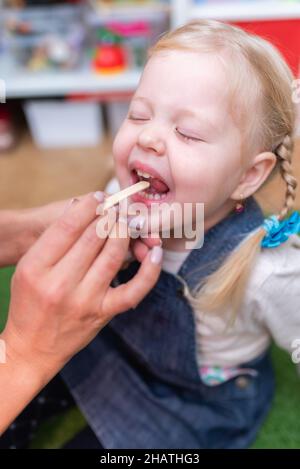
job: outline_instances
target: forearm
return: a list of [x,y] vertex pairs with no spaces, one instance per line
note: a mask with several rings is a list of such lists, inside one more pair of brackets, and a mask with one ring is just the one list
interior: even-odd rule
[[9,340],[6,340],[5,334],[0,334],[0,338],[6,346],[5,361],[2,353],[0,364],[0,436],[40,391],[55,375],[59,371],[60,367],[56,365],[54,366],[44,366],[33,359],[23,351],[17,355]]
[[44,206],[21,210],[0,210],[0,267],[16,264],[19,260],[35,242],[48,226],[56,220],[59,216],[63,214],[71,199],[48,204]]
[[0,267],[16,264],[26,251],[31,246],[38,236],[38,227],[33,216],[35,209],[30,210],[6,210],[0,211]]

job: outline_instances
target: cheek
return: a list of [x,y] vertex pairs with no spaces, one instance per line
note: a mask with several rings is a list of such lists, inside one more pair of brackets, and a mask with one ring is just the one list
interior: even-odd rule
[[214,176],[214,172],[211,167],[207,163],[207,159],[191,157],[189,158],[185,158],[181,163],[176,165],[173,169],[174,178],[176,190],[176,198],[181,202],[205,202],[210,199],[212,192],[212,188]]
[[131,141],[129,132],[126,132],[126,124],[123,124],[115,137],[112,148],[114,161],[115,161],[115,164],[121,164],[128,156],[128,151],[130,147],[130,141]]
[[224,151],[213,147],[204,149],[202,154],[200,150],[196,156],[194,153],[189,154],[185,153],[185,157],[180,160],[175,158],[172,167],[172,171],[175,183],[176,191],[176,199],[180,202],[200,202],[204,203],[208,206],[219,204],[221,199],[226,200],[232,192],[237,177],[238,169],[232,157]]
[[133,147],[135,144],[135,139],[132,131],[125,122],[121,127],[118,132],[113,142],[112,149],[116,175],[122,188],[128,185],[128,159]]

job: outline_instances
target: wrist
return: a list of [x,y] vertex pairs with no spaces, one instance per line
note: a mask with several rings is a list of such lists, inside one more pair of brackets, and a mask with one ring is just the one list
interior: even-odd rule
[[18,351],[18,347],[13,342],[12,336],[7,332],[0,334],[0,338],[6,346],[6,353],[5,360],[0,363],[0,396],[1,406],[0,429],[0,436],[23,410],[34,398],[56,373],[47,373],[35,364],[30,361],[29,357],[22,354],[23,350]]
[[19,382],[29,390],[37,392],[45,386],[60,370],[63,367],[64,363],[60,363],[54,356],[51,360],[47,356],[47,360],[35,352],[29,341],[24,340],[12,331],[8,324],[5,329],[0,335],[0,339],[4,345],[5,358],[3,366],[9,371],[10,376]]

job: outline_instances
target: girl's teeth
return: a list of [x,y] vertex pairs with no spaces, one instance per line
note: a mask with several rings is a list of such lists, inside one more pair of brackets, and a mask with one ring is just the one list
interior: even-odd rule
[[147,173],[140,170],[136,170],[136,171],[138,175],[147,179],[151,177],[151,175]]
[[166,196],[166,194],[161,194],[155,193],[157,194],[150,193],[144,192],[146,191],[141,191],[139,194],[144,198],[151,200],[161,200],[165,198]]

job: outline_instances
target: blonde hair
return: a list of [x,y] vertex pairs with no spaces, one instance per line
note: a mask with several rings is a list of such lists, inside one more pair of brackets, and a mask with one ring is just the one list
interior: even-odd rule
[[[297,181],[293,175],[291,163],[292,157],[296,112],[292,99],[292,72],[279,52],[272,44],[258,36],[248,33],[240,28],[213,20],[195,20],[162,36],[149,52],[149,59],[153,54],[175,50],[212,53],[218,57],[231,75],[229,81],[232,87],[232,112],[239,121],[243,132],[244,152],[246,156],[251,152],[272,151],[276,156],[276,164],[271,172],[279,171],[286,185],[286,191],[284,205],[277,216],[281,221],[293,207],[296,193]],[[266,233],[262,226],[249,235],[225,260],[218,269],[209,275],[191,293],[185,283],[185,295],[195,309],[204,312],[216,312],[229,305],[234,315],[238,312],[249,276],[256,257],[261,249],[260,244]],[[251,76],[252,93],[249,93],[249,76]]]

